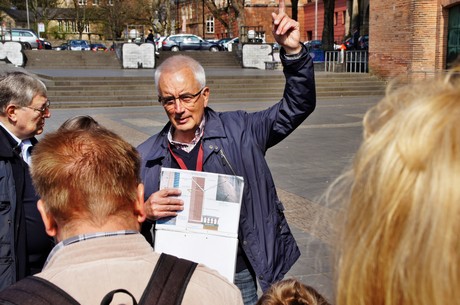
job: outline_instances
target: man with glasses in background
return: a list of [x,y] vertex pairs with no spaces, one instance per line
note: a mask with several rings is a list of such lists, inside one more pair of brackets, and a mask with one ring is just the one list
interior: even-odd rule
[[30,156],[33,147],[37,142],[35,136],[42,133],[46,119],[50,117],[50,103],[48,99],[46,86],[37,78],[22,72],[8,72],[0,77],[0,291],[24,277],[40,272],[54,244],[53,240],[47,235],[37,208],[38,197],[34,189],[29,172]]
[[152,242],[151,229],[153,222],[160,218],[176,216],[183,208],[183,202],[176,197],[181,193],[176,189],[159,189],[160,171],[162,167],[176,168],[242,176],[245,181],[238,236],[239,242],[235,275],[235,283],[241,291],[245,305],[257,303],[257,279],[263,291],[286,274],[301,254],[286,221],[265,156],[267,149],[275,145],[285,138],[311,114],[315,107],[316,99],[313,62],[300,40],[299,24],[285,13],[284,0],[280,0],[279,13],[272,13],[273,23],[273,34],[277,43],[283,47],[280,53],[286,79],[286,86],[282,100],[266,110],[250,113],[244,111],[224,112],[215,112],[207,106],[211,91],[206,85],[206,79],[203,67],[190,57],[179,55],[168,58],[155,70],[155,83],[159,98],[169,119],[169,123],[157,134],[148,139],[138,147],[143,160],[141,175],[145,186],[145,206],[150,223],[144,223],[143,234]]

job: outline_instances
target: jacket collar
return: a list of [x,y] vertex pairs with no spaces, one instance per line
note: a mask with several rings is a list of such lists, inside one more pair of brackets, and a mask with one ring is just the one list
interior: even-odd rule
[[9,158],[13,157],[13,148],[18,144],[3,127],[4,126],[0,126],[0,157]]
[[[6,131],[4,127],[0,125],[0,157],[9,158],[14,157],[13,148],[18,145],[17,141]],[[38,141],[35,137],[28,139],[31,141],[32,145],[35,145]]]
[[[204,128],[204,133],[201,141],[206,141],[207,139],[218,138],[225,138],[226,136],[223,124],[217,112],[206,106],[205,110],[206,124]],[[149,161],[158,159],[166,157],[168,147],[167,146],[168,142],[167,137],[171,124],[169,121],[159,133],[152,145],[145,159]]]

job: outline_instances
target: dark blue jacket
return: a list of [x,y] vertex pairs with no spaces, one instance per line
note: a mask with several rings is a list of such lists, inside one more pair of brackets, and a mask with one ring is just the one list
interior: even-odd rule
[[[16,146],[16,141],[12,139],[4,128],[0,126],[0,290],[2,290],[28,275],[27,268],[26,229],[24,211],[22,205],[22,197],[26,175],[25,164],[19,154],[13,151],[13,147]],[[32,138],[32,143],[36,144],[36,139]]]
[[[281,279],[289,270],[301,254],[288,226],[283,212],[284,208],[277,195],[273,179],[265,158],[266,150],[275,145],[285,138],[313,112],[316,102],[313,62],[310,56],[303,50],[301,58],[294,60],[286,60],[281,54],[286,81],[283,97],[280,102],[263,111],[249,113],[244,111],[216,112],[209,108],[205,109],[206,123],[202,143],[204,151],[203,171],[243,176],[245,183],[239,230],[240,242],[255,272],[261,288],[265,290],[274,282]],[[170,122],[159,133],[149,138],[137,148],[143,158],[141,175],[145,186],[145,199],[158,190],[161,166],[171,167],[171,157],[167,144],[167,134],[170,127]]]

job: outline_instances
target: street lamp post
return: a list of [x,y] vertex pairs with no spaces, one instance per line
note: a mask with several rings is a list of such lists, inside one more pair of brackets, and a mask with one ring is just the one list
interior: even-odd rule
[[29,14],[28,0],[26,0],[26,8],[27,24],[27,28],[30,29]]
[[317,27],[318,29],[318,0],[315,0],[315,40],[318,40]]
[[203,26],[202,24],[203,30],[202,28],[203,36],[203,40],[205,37],[205,26],[206,28],[205,19],[205,0],[203,0],[202,3],[202,22]]

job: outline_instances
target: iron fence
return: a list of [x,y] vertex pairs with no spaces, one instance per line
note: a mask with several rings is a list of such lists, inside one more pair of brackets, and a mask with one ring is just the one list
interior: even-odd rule
[[324,69],[325,72],[336,72],[359,73],[368,73],[368,51],[364,50],[357,51],[353,50],[349,51],[326,51],[324,61],[325,66]]

